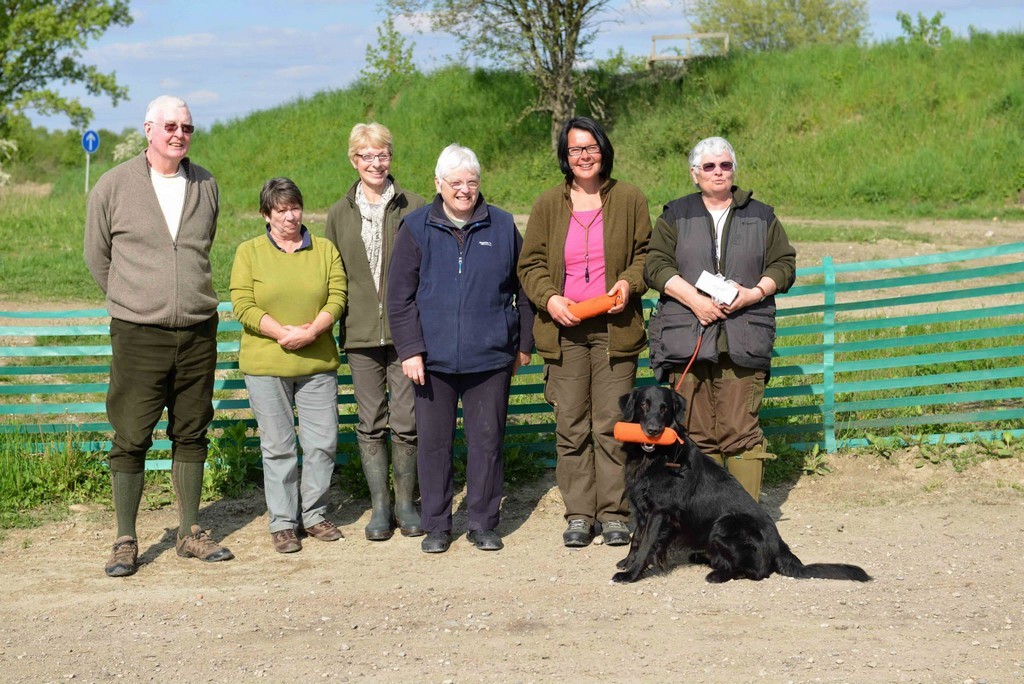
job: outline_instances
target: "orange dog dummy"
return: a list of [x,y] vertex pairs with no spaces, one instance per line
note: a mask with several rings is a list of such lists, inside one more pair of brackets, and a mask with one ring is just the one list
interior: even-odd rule
[[617,441],[666,446],[682,442],[677,433],[670,427],[665,427],[662,433],[654,438],[648,437],[643,431],[639,423],[619,422],[615,423],[613,435]]
[[607,312],[614,306],[620,302],[621,298],[619,294],[613,295],[609,295],[605,294],[582,301],[568,305],[568,311],[578,318],[584,320]]

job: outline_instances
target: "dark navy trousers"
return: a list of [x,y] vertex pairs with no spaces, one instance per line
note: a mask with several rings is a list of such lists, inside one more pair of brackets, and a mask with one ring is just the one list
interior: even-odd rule
[[418,470],[422,509],[421,517],[423,529],[428,532],[450,531],[452,527],[453,471],[453,447],[458,401],[462,400],[464,429],[468,449],[466,503],[468,511],[468,530],[494,529],[498,526],[504,474],[503,447],[511,374],[511,367],[492,371],[458,374],[427,372],[425,385],[415,387],[415,415],[419,442],[418,457]]

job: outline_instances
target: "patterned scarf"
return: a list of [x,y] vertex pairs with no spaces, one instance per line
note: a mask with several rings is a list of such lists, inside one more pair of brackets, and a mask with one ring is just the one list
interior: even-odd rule
[[373,274],[375,286],[379,292],[382,261],[383,227],[385,208],[394,196],[395,192],[393,183],[388,179],[387,185],[381,196],[379,203],[372,204],[367,200],[363,191],[363,183],[359,183],[356,190],[356,201],[360,210],[362,222],[361,233],[371,271]]

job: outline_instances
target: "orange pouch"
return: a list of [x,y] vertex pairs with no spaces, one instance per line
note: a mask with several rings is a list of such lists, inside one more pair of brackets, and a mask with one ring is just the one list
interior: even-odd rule
[[619,302],[619,295],[609,295],[605,294],[586,300],[569,305],[568,308],[573,315],[582,320],[606,313]]
[[666,427],[658,437],[654,438],[648,437],[637,423],[616,422],[614,426],[613,436],[617,441],[659,445],[667,446],[679,442],[677,433],[671,428]]

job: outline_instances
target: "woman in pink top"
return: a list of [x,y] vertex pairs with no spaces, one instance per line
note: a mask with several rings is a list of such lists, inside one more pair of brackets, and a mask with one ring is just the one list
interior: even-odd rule
[[[536,349],[545,360],[545,396],[554,409],[556,421],[557,481],[566,509],[567,528],[562,536],[565,547],[589,546],[600,526],[605,544],[622,545],[629,543],[628,506],[624,490],[625,451],[613,436],[614,423],[620,418],[618,400],[634,386],[638,356],[646,343],[641,298],[646,289],[643,272],[651,226],[647,200],[638,188],[611,178],[614,150],[601,125],[587,117],[576,117],[563,126],[558,143],[558,159],[566,180],[538,197],[530,216],[519,262],[519,279],[538,311],[534,326]],[[569,306],[600,296],[611,296],[612,308],[591,318],[580,318]]]

